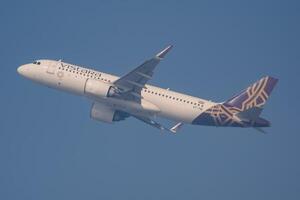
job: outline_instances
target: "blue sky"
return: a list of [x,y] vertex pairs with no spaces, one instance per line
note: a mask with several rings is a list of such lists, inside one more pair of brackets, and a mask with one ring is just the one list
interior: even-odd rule
[[[296,1],[135,1],[131,0],[119,1],[4,1],[0,5],[0,43],[1,71],[0,87],[1,91],[0,140],[0,199],[151,199],[278,199],[300,199],[299,118],[299,105],[300,25],[300,4]],[[178,135],[162,134],[158,131],[133,119],[111,125],[99,123],[89,118],[91,104],[89,100],[37,85],[19,76],[15,71],[18,66],[40,58],[59,59],[72,63],[92,67],[101,71],[122,75],[135,67],[168,44],[173,44],[174,48],[157,69],[152,84],[216,101],[224,101],[264,75],[271,75],[280,79],[262,115],[272,121],[272,127],[266,130],[270,134],[264,135],[252,129],[222,128],[186,125]]]

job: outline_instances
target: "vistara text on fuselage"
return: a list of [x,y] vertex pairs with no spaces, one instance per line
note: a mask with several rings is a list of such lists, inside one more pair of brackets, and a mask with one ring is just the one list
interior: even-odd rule
[[[260,116],[266,102],[278,80],[270,76],[265,76],[241,92],[225,102],[219,103],[206,100],[196,97],[146,84],[152,77],[156,66],[165,56],[173,46],[169,46],[130,72],[120,77],[113,75],[67,63],[60,60],[38,60],[31,63],[20,66],[17,70],[19,74],[33,81],[50,87],[80,95],[85,96],[93,101],[91,112],[91,118],[103,122],[110,123],[126,119],[131,116],[154,127],[164,130],[170,131],[174,133],[178,131],[183,124],[188,124],[212,126],[223,127],[253,127],[262,131],[261,127],[270,127],[270,122]],[[155,121],[156,117],[162,117],[177,122],[172,128],[168,128]]]

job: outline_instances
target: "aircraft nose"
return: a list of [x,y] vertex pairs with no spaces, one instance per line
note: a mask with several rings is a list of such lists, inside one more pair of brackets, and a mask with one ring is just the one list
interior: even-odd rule
[[28,71],[28,66],[26,65],[22,65],[18,67],[17,70],[18,73],[23,76],[27,76],[25,75],[29,73],[26,72]]
[[24,68],[25,67],[21,66],[17,68],[17,72],[21,75],[25,74],[24,73]]

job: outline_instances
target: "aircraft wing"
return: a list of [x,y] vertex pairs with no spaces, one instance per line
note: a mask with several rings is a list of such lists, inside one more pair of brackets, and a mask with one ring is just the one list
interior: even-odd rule
[[164,49],[151,59],[146,61],[142,64],[127,74],[121,77],[113,83],[120,89],[121,89],[121,94],[122,98],[129,100],[133,100],[140,101],[141,97],[141,91],[144,87],[145,89],[145,84],[151,79],[154,73],[154,70],[157,65],[164,57],[170,50],[172,48],[172,44]]
[[149,118],[141,116],[132,115],[132,116],[141,121],[152,126],[161,130],[166,130],[171,132],[175,134],[183,125],[184,124],[180,122],[176,124],[176,125],[171,128],[168,128],[153,120]]

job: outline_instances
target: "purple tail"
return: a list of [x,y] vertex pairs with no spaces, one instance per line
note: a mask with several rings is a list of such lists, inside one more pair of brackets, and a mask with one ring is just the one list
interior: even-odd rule
[[244,111],[253,107],[258,107],[262,108],[263,106],[266,102],[276,84],[278,80],[278,79],[268,76],[266,76],[261,79],[250,86],[246,89],[241,92],[240,94],[236,95],[224,103],[222,104],[226,107],[233,111],[238,112]]
[[278,79],[268,76],[261,79],[250,86],[239,94],[233,97],[227,101],[223,103],[217,104],[208,109],[199,115],[192,123],[201,125],[220,126],[245,127],[270,127],[270,122],[260,117],[263,107],[271,93],[276,84]]

